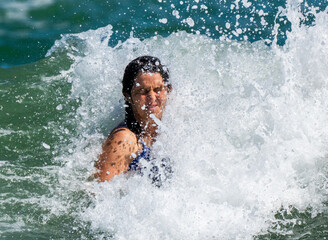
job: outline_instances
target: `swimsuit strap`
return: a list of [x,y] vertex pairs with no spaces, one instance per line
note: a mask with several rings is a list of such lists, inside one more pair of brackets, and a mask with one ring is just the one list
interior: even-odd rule
[[121,123],[116,127],[112,130],[110,134],[117,133],[117,132],[125,130],[126,127],[127,129],[127,125],[123,122],[124,123]]
[[127,124],[125,122],[121,122],[117,127],[117,128],[120,127],[127,127]]
[[129,164],[128,171],[136,171],[138,169],[139,163],[141,159],[146,159],[144,160],[150,161],[150,156],[151,148],[145,145],[143,141],[140,141],[142,145],[142,152]]

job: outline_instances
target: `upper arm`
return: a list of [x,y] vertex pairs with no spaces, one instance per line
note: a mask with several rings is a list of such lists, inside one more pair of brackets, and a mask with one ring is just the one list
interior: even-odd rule
[[101,155],[100,155],[96,165],[99,171],[96,175],[99,179],[99,181],[107,181],[114,177],[122,172],[127,170],[130,163],[133,160],[132,153],[137,153],[138,151],[137,139],[134,133],[127,129],[123,129],[125,130],[116,131],[111,134],[104,143]]

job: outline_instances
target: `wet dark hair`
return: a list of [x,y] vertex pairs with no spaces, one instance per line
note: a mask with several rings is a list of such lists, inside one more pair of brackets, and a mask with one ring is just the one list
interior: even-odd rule
[[[169,71],[165,66],[161,64],[160,60],[156,57],[150,56],[141,56],[131,61],[127,66],[126,66],[122,82],[123,87],[122,90],[123,95],[127,94],[131,97],[131,92],[135,82],[136,78],[139,73],[159,73],[163,79],[164,84],[168,87],[168,91],[172,87],[169,81]],[[125,99],[125,122],[130,130],[137,134],[140,134],[142,130],[134,115],[131,104]]]

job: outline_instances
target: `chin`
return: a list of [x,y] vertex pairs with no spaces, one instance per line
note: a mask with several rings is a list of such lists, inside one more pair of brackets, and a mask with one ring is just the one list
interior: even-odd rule
[[158,119],[161,120],[162,116],[162,114],[161,113],[153,112],[149,112],[147,115],[148,122],[149,121],[153,121],[152,117],[150,116],[153,115]]
[[155,117],[159,119],[160,121],[162,118],[162,114],[160,113],[155,114],[154,112]]

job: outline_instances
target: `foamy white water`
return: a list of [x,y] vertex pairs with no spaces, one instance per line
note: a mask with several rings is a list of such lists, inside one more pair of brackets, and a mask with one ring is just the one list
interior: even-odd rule
[[[316,15],[316,25],[311,27],[298,27],[298,14],[289,9],[293,28],[284,47],[273,45],[269,47],[262,42],[225,42],[183,32],[174,33],[165,39],[159,36],[142,41],[131,36],[129,40],[113,48],[107,46],[107,38],[111,33],[111,26],[65,38],[55,44],[49,55],[59,49],[68,49],[75,62],[68,72],[63,73],[72,84],[72,96],[83,102],[78,110],[79,136],[58,161],[65,163],[60,172],[60,180],[68,191],[82,190],[90,193],[92,204],[77,213],[82,221],[90,222],[92,228],[99,237],[112,236],[117,239],[250,239],[255,235],[266,231],[275,220],[274,215],[281,208],[296,207],[300,212],[311,206],[314,214],[324,210],[323,202],[327,200],[327,187],[328,115],[327,111],[328,85],[328,19],[327,11]],[[110,130],[123,119],[123,105],[120,82],[126,65],[137,56],[150,54],[159,57],[170,70],[173,88],[166,111],[161,123],[160,134],[152,152],[156,160],[167,156],[173,163],[174,175],[159,188],[152,185],[147,177],[120,175],[110,182],[102,183],[85,181],[95,170],[93,164],[101,150],[101,144]],[[74,41],[74,48],[70,41]]]

